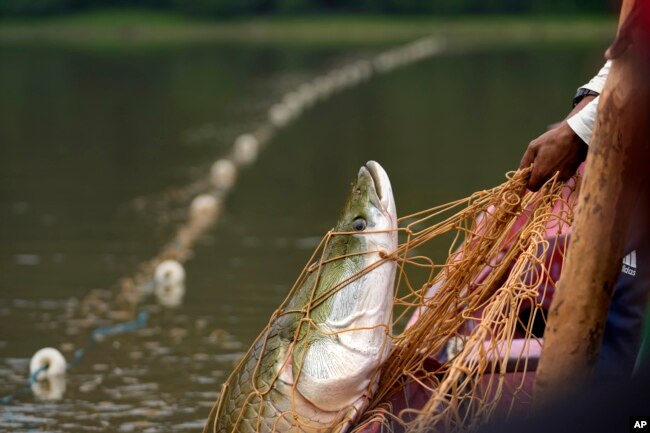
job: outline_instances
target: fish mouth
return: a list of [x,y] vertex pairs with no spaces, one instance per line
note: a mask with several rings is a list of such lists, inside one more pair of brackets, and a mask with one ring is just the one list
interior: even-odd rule
[[379,201],[384,210],[388,211],[391,209],[392,191],[391,185],[388,176],[385,171],[381,166],[381,165],[374,161],[368,161],[365,166],[362,166],[359,173],[359,178],[365,175],[369,175],[372,181],[373,187]]

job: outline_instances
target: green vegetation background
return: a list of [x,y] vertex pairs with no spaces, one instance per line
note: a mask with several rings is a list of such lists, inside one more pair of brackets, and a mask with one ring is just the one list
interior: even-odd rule
[[595,14],[608,13],[616,9],[617,3],[611,0],[0,0],[0,16],[5,17],[36,16],[66,14],[101,8],[124,8],[152,9],[206,17],[231,17],[263,14],[324,13],[322,12],[341,13],[403,14],[416,13],[443,14],[552,14],[566,13]]

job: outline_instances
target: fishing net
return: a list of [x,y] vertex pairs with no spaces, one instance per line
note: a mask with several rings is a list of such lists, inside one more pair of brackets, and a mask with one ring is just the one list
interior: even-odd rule
[[[434,432],[470,431],[495,417],[508,417],[513,411],[521,413],[531,408],[534,373],[541,350],[546,316],[568,245],[579,181],[577,177],[564,184],[552,179],[537,193],[528,192],[525,188],[528,171],[512,173],[505,183],[493,189],[479,192],[465,199],[401,218],[406,238],[395,254],[400,270],[397,284],[395,329],[400,329],[400,322],[408,321],[403,331],[393,336],[393,348],[387,362],[383,365],[379,387],[361,421],[353,431],[388,431]],[[416,249],[445,236],[452,235],[446,262],[437,264],[430,257],[414,253]],[[421,282],[412,281],[413,268],[426,269],[428,276]]]
[[[379,432],[439,432],[472,431],[489,420],[528,410],[531,404],[532,383],[543,340],[545,318],[568,244],[579,182],[578,176],[565,184],[551,178],[539,192],[531,193],[525,187],[529,170],[508,173],[506,182],[492,189],[478,192],[466,198],[398,219],[399,247],[393,251],[369,251],[378,258],[369,266],[316,296],[317,282],[306,284],[311,277],[327,274],[327,268],[346,256],[331,257],[328,247],[334,238],[347,233],[327,233],[283,305],[275,312],[268,325],[226,383],[206,427],[206,431],[233,432],[290,431],[352,431],[356,433]],[[282,371],[270,374],[276,358],[264,354],[266,348],[277,345],[276,337],[287,330],[277,324],[291,317],[298,325],[290,330],[296,349],[301,342],[311,339],[342,337],[319,327],[313,319],[316,308],[355,279],[362,279],[379,266],[391,262],[397,265],[392,323],[383,327],[388,353],[386,360],[371,376],[367,390],[371,397],[366,407],[349,407],[337,414],[336,423],[332,428],[319,428],[318,413],[306,413],[297,390],[300,372],[283,396],[277,391],[284,386]],[[295,308],[289,301],[298,289],[308,286],[311,291],[309,302],[303,308]],[[291,362],[287,354],[283,366]]]

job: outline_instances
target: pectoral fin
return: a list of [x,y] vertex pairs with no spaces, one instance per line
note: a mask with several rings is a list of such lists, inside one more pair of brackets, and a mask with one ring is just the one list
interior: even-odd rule
[[301,395],[321,410],[335,412],[351,406],[363,395],[367,392],[371,380],[375,378],[374,372],[378,367],[376,359],[351,350],[340,344],[336,336],[324,335],[313,330],[295,345],[292,362],[292,368],[294,383]]

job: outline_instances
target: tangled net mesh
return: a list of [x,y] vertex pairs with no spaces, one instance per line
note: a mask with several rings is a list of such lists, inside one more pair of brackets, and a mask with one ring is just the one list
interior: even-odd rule
[[[543,339],[546,313],[560,273],[564,254],[567,249],[580,180],[578,176],[565,183],[551,179],[536,194],[526,190],[529,169],[508,173],[506,182],[492,189],[478,192],[464,199],[402,217],[398,220],[399,246],[395,251],[366,251],[377,258],[372,265],[357,272],[317,297],[313,288],[306,308],[295,309],[285,301],[225,385],[205,431],[227,432],[262,431],[324,431],[309,425],[310,414],[297,414],[296,392],[290,392],[283,402],[276,394],[279,374],[259,380],[272,366],[272,361],[262,353],[279,331],[277,325],[280,318],[296,315],[297,328],[293,330],[295,341],[303,341],[310,333],[322,337],[330,336],[311,319],[313,309],[343,287],[390,260],[397,266],[392,324],[383,327],[391,347],[387,359],[374,374],[376,387],[365,410],[360,415],[355,407],[339,417],[339,427],[356,419],[349,431],[356,433],[379,432],[440,432],[471,431],[493,419],[528,410],[532,401],[532,383]],[[324,259],[332,237],[346,233],[329,232],[318,247],[296,283],[287,300],[312,276],[325,274],[328,267],[341,258]],[[437,262],[425,251],[435,242],[449,242],[445,261]],[[214,415],[221,411],[233,412],[231,426],[220,426]],[[251,392],[242,392],[242,383],[232,378],[245,371],[250,372],[244,380],[251,384]],[[270,398],[275,398],[272,410],[264,403]]]
[[[543,340],[545,318],[567,248],[577,195],[578,177],[564,184],[553,178],[536,194],[525,189],[528,171],[511,173],[505,183],[493,189],[476,193],[468,198],[401,218],[407,237],[397,251],[399,270],[395,306],[402,309],[395,319],[395,327],[410,316],[405,329],[393,337],[393,348],[387,361],[382,367],[380,384],[363,419],[353,431],[360,432],[374,422],[376,431],[471,431],[497,415],[502,416],[530,408],[532,379]],[[426,256],[409,254],[416,248],[447,233],[454,235],[446,262],[438,265]],[[413,267],[426,269],[428,277],[419,285],[410,278]],[[442,364],[431,366],[432,360],[438,360]]]

